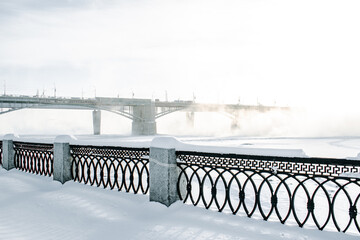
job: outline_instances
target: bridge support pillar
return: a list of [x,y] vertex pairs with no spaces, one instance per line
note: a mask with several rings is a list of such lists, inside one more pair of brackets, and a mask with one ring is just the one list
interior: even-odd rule
[[156,130],[155,111],[155,106],[154,102],[150,101],[149,102],[142,105],[137,105],[133,106],[133,114],[134,118],[132,124],[132,134],[135,135],[152,135],[156,134]]
[[239,128],[239,125],[237,121],[235,120],[233,120],[231,124],[231,130],[235,130]]
[[191,127],[194,127],[194,117],[195,113],[193,111],[191,112],[186,112],[186,115],[187,125]]
[[231,128],[231,130],[235,130],[239,128],[240,127],[239,122],[239,112],[237,111],[235,112],[234,112],[231,114],[235,117],[232,119]]
[[93,113],[93,129],[94,135],[100,135],[101,123],[101,111],[99,110],[94,110]]

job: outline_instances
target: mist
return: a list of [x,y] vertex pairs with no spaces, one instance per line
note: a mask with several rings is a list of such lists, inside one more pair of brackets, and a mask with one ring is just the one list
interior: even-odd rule
[[[314,109],[296,108],[289,110],[274,110],[265,112],[249,111],[240,111],[236,128],[232,127],[233,121],[228,114],[212,112],[196,112],[193,126],[187,121],[185,112],[176,112],[157,119],[157,132],[161,135],[192,136],[201,136],[224,137],[230,136],[251,137],[313,137],[360,136],[360,130],[359,125],[360,119],[360,115],[356,115],[352,112],[346,112],[341,109],[335,109],[331,112],[322,111],[322,109]],[[92,111],[86,110],[50,110],[24,109],[2,115],[0,115],[0,134],[2,135],[10,133],[30,135],[59,135],[63,134],[78,135],[90,135],[93,133],[92,118]],[[101,133],[105,135],[122,135],[126,136],[131,135],[131,120],[115,114],[104,111],[102,111],[101,126]]]
[[[224,1],[214,0],[156,1],[140,0],[136,1],[124,0],[76,0],[58,1],[36,0],[2,0],[0,6],[0,92],[9,95],[34,95],[76,97],[129,97],[167,100],[192,100],[195,95],[197,103],[230,103],[274,105],[291,107],[291,112],[241,112],[237,129],[231,129],[232,120],[223,114],[211,113],[195,113],[195,128],[188,127],[184,113],[177,113],[158,119],[158,132],[162,134],[269,136],[351,136],[360,134],[358,123],[360,112],[355,106],[360,100],[357,87],[360,76],[358,69],[360,62],[360,32],[356,30],[360,21],[360,1],[318,0],[297,2],[282,0],[230,0]],[[0,116],[0,132],[39,133],[65,133],[83,134],[92,133],[91,111],[78,111],[22,110]],[[102,127],[104,134],[130,134],[132,121],[103,112]]]
[[258,137],[311,137],[360,136],[360,129],[359,125],[360,119],[360,115],[353,112],[347,112],[342,109],[333,109],[333,112],[324,111],[323,109],[309,108],[294,108],[290,110],[274,110],[266,112],[246,111],[241,111],[237,122],[238,126],[232,129],[232,119],[220,113],[195,113],[195,122],[194,127],[189,126],[186,121],[186,116],[182,113],[177,113],[172,116],[168,116],[158,120],[158,126],[159,132],[166,133],[171,133],[177,135],[220,136],[218,137],[231,136]]

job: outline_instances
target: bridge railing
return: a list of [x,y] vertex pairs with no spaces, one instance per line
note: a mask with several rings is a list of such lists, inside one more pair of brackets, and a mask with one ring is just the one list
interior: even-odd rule
[[2,165],[2,151],[3,153],[2,141],[0,141],[0,165]]
[[149,189],[149,148],[134,148],[112,147],[86,146],[72,145],[70,147],[70,153],[72,158],[71,171],[74,181],[106,188],[115,189],[122,191],[147,194]]
[[357,210],[360,206],[360,161],[340,159],[308,158],[296,158],[261,156],[176,151],[177,165],[180,171],[178,179],[178,191],[179,197],[183,202],[209,209],[273,221],[296,224],[301,227],[306,226],[315,227],[320,230],[327,229],[347,232],[360,233]]
[[46,176],[52,176],[53,172],[53,162],[54,157],[53,144],[26,143],[28,142],[14,142],[14,164],[17,169],[28,172]]
[[166,142],[163,148],[157,144],[148,148],[139,148],[104,146],[73,145],[65,142],[52,144],[31,143],[7,140],[3,140],[2,145],[7,147],[3,157],[3,166],[11,166],[6,161],[12,161],[15,167],[23,171],[54,177],[60,174],[71,176],[63,182],[70,180],[99,187],[134,193],[149,194],[150,201],[160,202],[168,206],[179,199],[186,203],[222,212],[305,227],[359,234],[358,209],[360,209],[360,160],[354,160],[321,158],[261,156],[188,151],[177,147],[172,147]]
[[[119,191],[147,194],[149,190],[149,148],[133,148],[106,146],[97,146],[69,145],[69,153],[65,153],[60,151],[56,151],[56,144],[35,143],[7,140],[5,140],[9,147],[6,158],[8,162],[6,165],[7,170],[14,168],[27,172],[47,176],[53,176],[55,180],[63,182],[61,175],[68,175],[72,179],[77,182],[83,183],[105,188],[116,189]],[[3,152],[2,141],[0,151]],[[57,171],[57,176],[54,176],[54,171]],[[69,161],[70,164],[63,163]],[[3,153],[0,159],[3,159]],[[60,145],[60,149],[64,146]]]

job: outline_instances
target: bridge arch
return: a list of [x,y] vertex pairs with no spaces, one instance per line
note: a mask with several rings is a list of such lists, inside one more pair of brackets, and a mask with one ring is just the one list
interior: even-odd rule
[[257,106],[234,104],[201,104],[190,101],[181,101],[181,100],[170,102],[166,101],[162,102],[158,100],[153,101],[149,99],[119,98],[104,98],[98,97],[89,99],[75,98],[65,98],[17,96],[0,96],[0,108],[7,110],[0,111],[0,115],[23,109],[68,109],[93,110],[93,124],[100,126],[99,122],[101,118],[101,110],[113,113],[132,120],[132,133],[136,135],[147,135],[156,134],[156,119],[179,111],[188,112],[188,118],[194,120],[194,112],[220,112],[234,121],[238,120],[239,111],[246,110],[267,111],[276,107]]

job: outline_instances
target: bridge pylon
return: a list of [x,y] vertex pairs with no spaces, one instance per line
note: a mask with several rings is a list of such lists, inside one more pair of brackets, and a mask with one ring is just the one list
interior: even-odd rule
[[132,135],[152,135],[156,134],[157,128],[156,130],[155,111],[155,106],[154,102],[150,101],[149,102],[139,105],[133,106],[133,110]]
[[93,129],[94,135],[100,135],[101,127],[101,111],[99,110],[93,110]]
[[107,111],[117,114],[132,120],[132,135],[151,135],[156,134],[157,128],[155,120],[168,114],[179,111],[187,112],[188,125],[191,126],[194,124],[194,114],[198,112],[225,112],[228,117],[235,119],[232,124],[234,128],[238,126],[237,121],[239,111],[259,111],[261,112],[273,110],[290,110],[290,107],[277,107],[273,106],[230,104],[200,104],[193,101],[188,101],[176,100],[172,102],[147,99],[123,98],[110,98],[98,97],[86,99],[74,97],[69,98],[29,96],[0,96],[0,115],[14,111],[24,109],[65,109],[88,110],[93,110],[93,127],[94,135],[99,135],[101,130],[101,114],[100,110]]
[[194,127],[195,118],[195,114],[194,111],[190,111],[192,112],[186,112],[186,115],[187,125],[191,127]]
[[240,127],[239,120],[239,113],[240,115],[239,111],[234,111],[230,114],[232,115],[231,130],[234,130],[239,128]]

